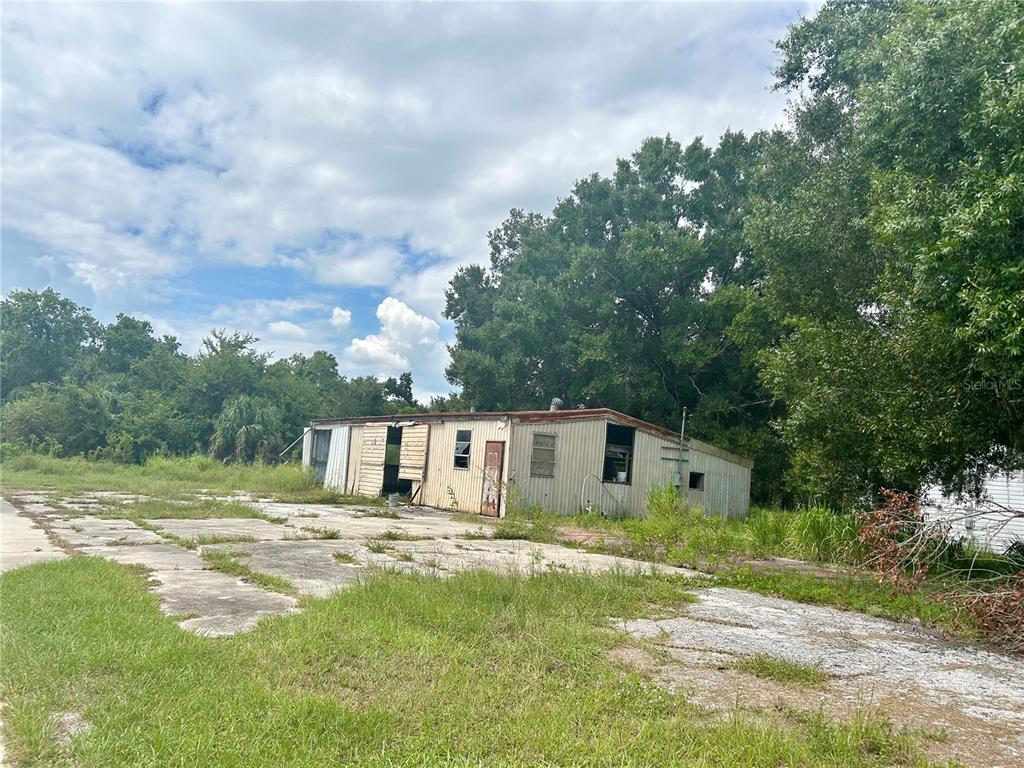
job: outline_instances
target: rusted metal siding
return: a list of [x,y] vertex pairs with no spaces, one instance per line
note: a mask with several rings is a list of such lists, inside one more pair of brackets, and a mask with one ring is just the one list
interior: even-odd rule
[[[571,514],[579,510],[581,488],[587,474],[595,474],[599,481],[603,466],[605,423],[603,419],[585,421],[534,423],[514,423],[512,427],[512,439],[506,462],[509,467],[511,503],[525,506],[538,505],[558,514]],[[530,468],[534,433],[555,435],[555,463],[553,477],[531,477]],[[594,486],[598,491],[601,485],[598,481]]]
[[[536,504],[558,514],[572,514],[587,506],[610,512],[617,507],[626,513],[638,516],[646,513],[646,499],[650,489],[683,480],[683,492],[692,503],[699,504],[708,512],[734,516],[746,515],[749,508],[750,467],[702,451],[712,447],[691,440],[682,478],[679,477],[679,441],[637,429],[634,434],[633,465],[630,484],[602,482],[607,423],[622,423],[614,419],[596,418],[591,420],[538,423],[513,423],[511,452],[507,460],[510,470],[512,493],[516,503],[528,505]],[[554,477],[532,477],[530,471],[534,432],[556,435]],[[689,492],[686,466],[705,473],[705,491]]]
[[421,482],[424,473],[429,435],[429,423],[404,425],[402,431],[398,478]]
[[[509,426],[506,420],[497,418],[491,420],[469,419],[433,422],[429,431],[427,476],[423,502],[428,506],[448,509],[452,508],[469,513],[480,513],[483,493],[485,448],[486,441],[506,441],[506,458],[502,475],[502,484],[507,481],[509,464],[508,455]],[[471,430],[469,469],[454,468],[454,453],[457,430]],[[505,503],[503,499],[502,514]]]
[[363,431],[361,450],[361,461],[359,473],[358,490],[359,494],[366,496],[379,496],[383,486],[384,467],[388,424],[383,424],[366,425]]

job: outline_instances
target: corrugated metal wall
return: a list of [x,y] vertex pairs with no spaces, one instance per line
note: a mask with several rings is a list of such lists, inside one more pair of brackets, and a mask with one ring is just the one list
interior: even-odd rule
[[323,484],[326,487],[344,491],[346,486],[348,463],[350,429],[349,425],[332,428],[328,457]]
[[[644,514],[649,489],[678,481],[679,460],[678,441],[639,429],[635,431],[631,484],[602,483],[607,419],[599,418],[568,421],[519,422],[496,418],[432,421],[429,425],[403,422],[402,472],[415,475],[422,445],[426,445],[426,483],[421,496],[425,505],[446,509],[453,507],[464,512],[479,513],[483,488],[485,442],[506,442],[502,481],[507,487],[502,500],[503,515],[511,493],[521,505],[536,504],[556,513],[572,514],[589,505],[609,511],[617,507],[633,515]],[[727,459],[721,450],[691,439],[681,486],[690,503],[702,506],[709,513],[743,517],[749,512],[750,467]],[[383,464],[388,424],[350,425],[346,492],[379,495],[383,480]],[[554,477],[530,477],[533,433],[556,435]],[[455,432],[462,429],[471,431],[470,468],[462,469],[454,467]],[[704,490],[688,489],[689,472],[704,472]]]
[[[535,504],[560,514],[573,514],[586,507],[594,507],[610,512],[616,505],[634,516],[645,514],[648,490],[676,481],[679,468],[678,441],[637,429],[634,434],[633,468],[630,484],[602,483],[607,419],[594,419],[585,421],[530,423],[513,423],[510,461],[513,492],[521,504]],[[690,501],[715,514],[745,516],[749,510],[750,468],[703,452],[698,441],[692,441],[687,463],[693,470],[706,473],[704,491],[688,491],[688,476],[683,477],[685,492]],[[530,477],[531,452],[534,433],[551,434],[556,436],[554,477]]]
[[975,509],[985,513],[973,518],[973,528],[969,530],[961,519],[951,524],[950,535],[973,539],[978,545],[996,552],[1003,552],[1016,541],[1024,541],[1024,517],[1019,517],[1005,510],[1024,511],[1024,472],[998,473],[987,480],[985,486],[985,498],[976,502],[968,499],[960,500],[942,493],[938,487],[927,488],[922,494],[922,510],[927,520],[953,520],[961,515],[964,508]]
[[[749,502],[751,475],[750,468],[711,454],[702,450],[704,444],[692,439],[687,456],[687,474],[684,480],[683,488],[691,504],[700,506],[709,513],[733,517],[745,517],[749,512]],[[690,472],[704,472],[703,490],[689,489]]]
[[358,490],[359,473],[361,468],[362,461],[362,448],[364,425],[352,425],[350,428],[350,444],[348,460],[348,468],[345,492],[351,494],[355,495]]
[[[502,475],[502,482],[507,482],[509,463],[509,425],[504,419],[486,420],[474,420],[433,422],[429,432],[427,478],[424,493],[424,503],[428,506],[448,509],[453,507],[457,510],[472,513],[480,513],[483,489],[485,442],[490,441],[506,441],[505,460]],[[469,469],[454,468],[454,453],[457,430],[471,430],[471,436]],[[502,508],[506,505],[503,497]]]

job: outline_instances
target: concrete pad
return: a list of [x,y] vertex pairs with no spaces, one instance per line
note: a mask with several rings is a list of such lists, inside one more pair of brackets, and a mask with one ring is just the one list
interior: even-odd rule
[[165,541],[154,532],[141,528],[132,521],[125,519],[104,519],[90,516],[73,518],[69,520],[54,520],[49,523],[50,529],[60,538],[72,546],[109,545],[114,542],[122,542],[126,544],[141,544],[160,543]]
[[153,519],[146,521],[161,530],[184,539],[195,539],[201,536],[247,536],[262,540],[282,539],[287,535],[296,535],[295,531],[284,526],[256,518],[226,518],[180,519],[167,518],[169,519]]
[[397,531],[407,535],[434,539],[451,538],[479,533],[482,529],[480,525],[459,522],[443,516],[422,516],[397,519],[339,514],[333,511],[314,518],[302,518],[294,517],[288,520],[286,525],[300,529],[304,526],[328,528],[337,531],[343,539],[362,539],[379,537],[389,530]]
[[169,570],[201,570],[206,567],[202,559],[195,551],[187,550],[170,543],[115,546],[106,545],[81,547],[80,551],[83,555],[103,557],[118,563],[140,565],[157,572]]
[[250,630],[265,616],[298,611],[297,601],[292,597],[267,591],[222,573],[208,570],[170,570],[156,572],[151,575],[157,583],[152,590],[160,599],[163,613],[174,616],[185,616],[178,626],[207,636],[222,636]]
[[0,572],[4,572],[21,566],[39,562],[58,560],[67,556],[48,537],[45,531],[39,527],[29,518],[19,513],[15,507],[5,500],[0,500]]
[[243,555],[242,561],[255,570],[285,578],[302,594],[325,597],[340,589],[353,585],[367,570],[365,558],[358,564],[339,563],[333,556],[335,552],[344,552],[359,559],[360,547],[352,543],[338,540],[284,540],[253,543],[242,543],[204,546],[202,550],[222,550]]
[[[848,718],[865,706],[878,707],[898,725],[948,733],[948,743],[937,745],[938,757],[977,766],[1024,765],[1024,659],[971,645],[949,642],[918,626],[726,588],[710,588],[697,591],[701,602],[687,606],[680,615],[665,619],[616,620],[617,624],[634,637],[652,641],[667,651],[673,662],[649,668],[656,680],[704,706],[727,709],[737,705],[770,709],[779,705],[825,711],[831,717]],[[789,690],[783,685],[745,675],[734,668],[736,658],[763,653],[807,665],[817,665],[833,678],[822,691]]]
[[31,492],[20,492],[12,493],[8,496],[20,505],[32,503],[41,504],[46,504],[49,500],[49,495],[43,492],[29,491]]

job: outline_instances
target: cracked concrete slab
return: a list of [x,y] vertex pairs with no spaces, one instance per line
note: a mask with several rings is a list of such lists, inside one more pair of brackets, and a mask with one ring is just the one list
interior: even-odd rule
[[40,562],[58,560],[67,556],[48,537],[45,530],[37,525],[28,517],[19,513],[13,505],[4,500],[0,500],[0,573],[22,566]]
[[[706,706],[716,708],[740,706],[770,710],[780,705],[803,709],[822,709],[832,717],[850,717],[861,707],[879,708],[898,725],[948,734],[948,746],[932,745],[942,758],[979,766],[1019,766],[1024,764],[1024,659],[946,640],[923,628],[821,606],[809,605],[732,589],[708,588],[698,591],[699,600],[676,617],[615,622],[633,637],[648,640],[668,653],[672,661],[665,664],[624,651],[624,658],[645,667],[659,682]],[[738,658],[763,653],[823,669],[832,678],[822,691],[795,690],[771,681],[751,677],[734,668]]]
[[[186,615],[180,626],[208,634],[227,634],[252,628],[262,616],[297,610],[296,600],[209,569],[200,554],[211,549],[235,552],[250,569],[287,579],[299,594],[323,597],[352,585],[380,569],[446,575],[476,568],[509,573],[529,573],[539,569],[591,572],[613,570],[689,574],[693,572],[529,541],[476,539],[491,529],[484,523],[458,521],[445,511],[411,507],[387,513],[378,507],[289,504],[261,500],[247,502],[284,522],[276,524],[260,518],[154,518],[146,522],[162,533],[188,541],[206,537],[246,537],[257,541],[203,545],[197,550],[184,549],[127,519],[105,519],[85,513],[68,520],[59,515],[43,520],[51,532],[79,552],[149,568],[165,613]],[[112,495],[83,494],[69,501],[83,506],[123,498]],[[336,533],[336,538],[321,537],[324,530]],[[349,556],[340,561],[334,556],[339,552]],[[389,537],[403,540],[383,541]]]
[[174,616],[186,616],[179,623],[180,627],[208,636],[221,636],[251,630],[262,617],[298,611],[298,602],[289,596],[267,591],[236,578],[212,570],[163,570],[152,573],[153,591],[160,599],[163,613]]
[[197,552],[185,549],[170,543],[151,544],[118,546],[103,545],[82,547],[79,551],[84,555],[102,557],[123,564],[140,565],[158,573],[170,570],[201,570],[207,567]]
[[193,519],[162,518],[146,520],[149,524],[163,531],[186,540],[193,540],[203,536],[248,537],[263,540],[281,539],[288,535],[295,535],[294,531],[282,525],[257,518],[211,518]]
[[62,519],[48,521],[49,528],[55,535],[73,547],[95,545],[108,545],[114,542],[121,542],[127,544],[142,544],[159,543],[164,540],[154,532],[142,528],[129,519],[105,519],[93,516],[82,516],[66,520]]
[[342,552],[358,558],[360,547],[344,540],[282,540],[243,544],[208,545],[203,550],[223,550],[241,555],[244,563],[255,570],[284,578],[290,582],[300,594],[325,597],[340,589],[353,585],[367,572],[369,563],[365,559],[355,564],[337,562],[333,553]]

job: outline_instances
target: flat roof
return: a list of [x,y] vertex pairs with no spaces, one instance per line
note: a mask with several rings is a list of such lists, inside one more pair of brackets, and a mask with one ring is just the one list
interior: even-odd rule
[[[666,439],[679,440],[679,433],[611,409],[602,407],[552,410],[438,412],[397,414],[312,420],[311,427],[318,428],[336,425],[355,425],[381,423],[393,424],[399,422],[439,422],[447,420],[486,420],[503,419],[520,423],[532,423],[581,421],[597,419],[610,420],[633,427]],[[701,451],[749,467],[753,466],[752,460],[687,436],[686,442]]]

